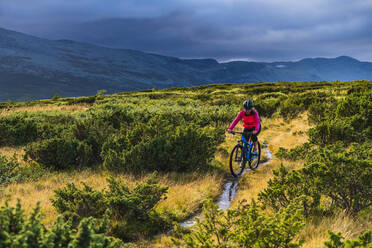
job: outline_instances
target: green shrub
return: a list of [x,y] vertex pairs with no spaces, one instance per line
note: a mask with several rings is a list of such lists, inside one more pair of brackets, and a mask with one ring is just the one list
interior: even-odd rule
[[351,142],[355,142],[362,143],[367,140],[372,138],[372,130],[370,124],[372,121],[372,90],[367,90],[362,92],[356,91],[342,99],[336,102],[332,99],[319,105],[311,105],[309,109],[309,121],[317,124],[317,126],[309,130],[310,141],[315,144],[324,145],[331,143],[335,143],[338,141],[343,141],[346,145]]
[[101,218],[99,217],[103,216],[106,210],[106,205],[104,201],[104,193],[100,191],[96,191],[89,186],[83,183],[83,189],[79,189],[73,184],[67,184],[65,188],[61,189],[55,190],[55,199],[52,199],[52,205],[56,208],[58,212],[63,214],[67,217],[72,219],[76,224],[77,220],[79,223],[83,218],[88,217]]
[[68,103],[66,104],[72,105],[84,103],[89,104],[91,104],[95,103],[96,99],[96,96],[91,96],[87,97],[80,97],[66,98],[62,99]]
[[85,143],[79,141],[73,138],[68,137],[61,138],[54,138],[33,143],[27,146],[25,150],[25,157],[33,160],[46,166],[51,167],[55,169],[65,169],[70,168],[74,166],[85,166],[89,165],[95,161],[91,159],[94,157],[91,146]]
[[312,208],[319,205],[319,197],[322,195],[326,196],[333,200],[334,205],[350,213],[355,214],[372,204],[372,184],[370,179],[372,176],[372,164],[370,159],[372,146],[368,143],[361,145],[354,143],[346,151],[341,143],[332,146],[330,145],[318,150],[313,149],[306,158],[308,164],[302,169],[289,172],[282,166],[279,171],[274,171],[275,175],[274,179],[270,180],[266,189],[260,193],[260,200],[276,209],[287,205],[294,199],[300,195],[310,196]]
[[9,115],[0,117],[0,145],[23,145],[37,140],[48,139],[60,135],[67,130],[69,125],[75,120],[71,115],[67,114],[61,114],[54,111],[49,111],[47,112],[35,112],[31,113],[25,112],[16,112]]
[[279,149],[277,153],[275,154],[278,158],[295,161],[298,160],[303,160],[311,156],[313,152],[313,148],[314,149],[310,143],[307,142],[305,143],[289,150],[282,147],[279,147]]
[[295,248],[301,246],[301,242],[294,242],[295,236],[303,225],[303,220],[300,211],[295,205],[291,205],[287,208],[282,210],[275,215],[267,216],[260,212],[254,201],[251,205],[242,205],[237,209],[230,209],[225,212],[221,210],[209,200],[203,205],[202,222],[198,218],[195,227],[190,233],[186,233],[178,226],[175,227],[176,231],[176,237],[172,239],[176,246],[189,247],[291,247]]
[[329,240],[324,243],[326,248],[368,248],[372,247],[372,231],[368,231],[360,235],[357,239],[353,240],[349,240],[343,241],[344,238],[343,238],[341,233],[336,234],[331,231],[328,231],[329,235]]
[[320,199],[321,195],[317,188],[312,183],[313,179],[311,174],[307,173],[306,168],[299,170],[294,170],[289,172],[282,164],[279,169],[273,171],[274,177],[268,181],[268,185],[263,191],[258,194],[258,198],[261,203],[265,206],[269,206],[277,211],[282,208],[288,207],[291,203],[297,200],[300,201],[303,208],[304,214],[307,216],[312,213],[318,209],[320,203]]
[[17,115],[16,116],[0,117],[0,145],[19,145],[27,143],[35,140],[38,136],[37,129],[37,125],[34,121],[25,119],[23,116]]
[[[104,165],[110,168],[117,166],[131,172],[140,172],[144,170],[175,171],[181,171],[201,168],[205,168],[213,157],[216,150],[217,145],[223,141],[223,129],[212,129],[202,130],[193,125],[179,127],[166,135],[157,137],[140,143],[134,146],[120,154],[114,152],[110,153],[110,157],[105,159]],[[110,161],[118,161],[122,161],[119,165],[110,163]],[[114,158],[115,154],[120,157]]]
[[328,96],[327,94],[323,92],[316,91],[314,92],[307,92],[289,95],[287,99],[280,102],[280,106],[279,111],[280,115],[287,119],[291,119],[297,117],[298,114],[308,109],[313,103],[325,101],[326,100]]
[[25,181],[34,181],[49,172],[37,164],[33,163],[21,166],[18,160],[14,154],[12,158],[8,159],[7,157],[0,155],[0,187],[5,186],[12,183],[17,183]]
[[126,185],[112,178],[108,179],[108,188],[101,191],[96,191],[84,183],[82,189],[77,188],[74,184],[69,184],[64,188],[55,191],[55,197],[52,201],[53,206],[66,217],[74,220],[74,223],[78,222],[84,218],[90,216],[98,218],[104,214],[106,209],[109,209],[111,213],[112,224],[110,227],[110,231],[113,235],[125,240],[131,240],[136,239],[140,236],[149,236],[163,230],[169,226],[165,220],[155,212],[154,208],[160,200],[164,198],[164,195],[167,191],[167,187],[159,186],[156,177],[154,173],[145,183],[137,184],[133,189],[129,189]]
[[0,155],[0,185],[3,185],[11,183],[17,180],[19,175],[18,171],[20,166],[17,159],[14,154],[14,156],[9,160],[4,156]]
[[271,98],[267,98],[269,99],[259,100],[255,102],[255,107],[258,111],[261,117],[262,116],[267,117],[271,117],[277,110],[280,104],[280,99]]
[[124,248],[123,242],[118,239],[108,236],[108,227],[109,223],[108,214],[104,214],[100,219],[86,218],[81,221],[75,230],[70,221],[64,221],[62,217],[58,217],[51,228],[47,228],[43,223],[43,219],[38,204],[30,215],[26,218],[24,211],[19,201],[16,208],[10,207],[7,202],[0,209],[0,247],[4,248],[25,247],[25,248],[32,247],[48,248],[52,247],[69,248],[90,248],[94,247],[111,248]]
[[316,124],[326,120],[334,118],[335,114],[335,109],[337,105],[335,98],[331,97],[330,97],[325,100],[325,99],[320,100],[322,101],[316,101],[311,104],[308,109],[308,119],[309,123],[311,123]]
[[370,159],[371,144],[366,144],[362,145],[356,144],[352,144],[348,151],[344,151],[340,145],[332,146],[327,147],[319,151],[318,162],[314,162],[306,166],[307,173],[313,177],[314,186],[318,189],[320,193],[329,197],[333,200],[335,205],[351,213],[355,214],[365,208],[372,204],[372,182],[370,179],[372,176],[372,163]]
[[323,146],[335,143],[341,140],[346,144],[350,143],[354,141],[358,141],[359,135],[352,126],[351,123],[346,120],[336,119],[320,122],[316,127],[309,129],[309,139],[311,143]]

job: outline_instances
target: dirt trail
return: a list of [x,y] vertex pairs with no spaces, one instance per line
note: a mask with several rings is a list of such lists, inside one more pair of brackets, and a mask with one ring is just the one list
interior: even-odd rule
[[[240,177],[236,178],[232,178],[225,183],[223,188],[224,188],[222,193],[219,198],[217,202],[219,209],[225,210],[229,208],[231,204],[231,203],[235,198],[237,191]],[[189,227],[193,226],[196,222],[195,218],[200,218],[200,213],[196,214],[198,215],[193,216],[187,220],[179,224],[184,227]],[[260,163],[257,169],[269,163],[273,160],[273,156],[271,152],[267,149],[265,149],[265,152],[268,159],[265,163]],[[243,175],[248,171],[251,169],[247,168],[243,173]]]

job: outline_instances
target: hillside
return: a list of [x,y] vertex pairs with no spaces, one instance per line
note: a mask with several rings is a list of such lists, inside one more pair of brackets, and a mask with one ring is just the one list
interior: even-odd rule
[[[217,84],[185,88],[142,91],[74,98],[64,98],[0,104],[0,217],[4,240],[0,240],[1,247],[9,247],[17,245],[47,247],[88,247],[105,243],[107,247],[236,247],[249,246],[318,248],[340,247],[325,245],[325,241],[342,244],[348,240],[354,240],[355,248],[371,245],[371,179],[372,173],[371,153],[372,81],[353,81],[349,82],[293,82],[242,84]],[[218,210],[214,203],[220,196],[226,183],[232,179],[229,169],[230,152],[240,137],[226,133],[226,129],[241,109],[242,102],[248,98],[253,100],[262,120],[262,130],[258,137],[264,151],[270,151],[275,158],[254,171],[249,170],[236,181],[236,197],[231,199],[229,211]],[[203,221],[187,230],[173,223],[185,221],[203,208]],[[335,232],[330,240],[327,230]],[[263,151],[262,162],[268,159]]]
[[12,100],[16,101],[51,98],[56,93],[63,97],[96,95],[97,90],[106,89],[109,93],[157,88],[186,87],[214,83],[250,83],[257,82],[298,81],[372,80],[372,63],[359,61],[349,57],[343,56],[331,59],[320,58],[312,59],[305,59],[295,62],[285,62],[263,63],[237,61],[226,63],[220,63],[213,59],[181,59],[174,57],[169,57],[132,50],[114,49],[66,40],[47,40],[0,28],[0,101]]

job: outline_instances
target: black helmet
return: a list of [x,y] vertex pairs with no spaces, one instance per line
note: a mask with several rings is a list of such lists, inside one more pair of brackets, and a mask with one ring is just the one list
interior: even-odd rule
[[249,100],[244,101],[243,105],[245,110],[247,110],[251,109],[254,105],[252,100],[248,99]]

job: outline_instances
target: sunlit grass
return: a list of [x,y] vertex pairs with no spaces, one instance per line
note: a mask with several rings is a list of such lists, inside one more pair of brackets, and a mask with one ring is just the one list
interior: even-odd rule
[[2,146],[4,147],[0,147],[0,154],[9,158],[10,157],[12,157],[15,153],[18,157],[19,156],[23,155],[24,151],[24,147],[18,147]]
[[372,218],[369,214],[369,218],[364,219],[359,217],[353,217],[349,215],[344,212],[339,212],[333,216],[319,216],[309,219],[304,227],[301,231],[297,238],[297,239],[306,241],[301,248],[324,248],[324,242],[329,239],[328,234],[328,229],[336,233],[341,232],[343,236],[347,239],[355,239],[359,235],[365,231],[372,228]]
[[12,114],[16,112],[21,112],[25,111],[29,112],[46,111],[60,111],[65,112],[76,113],[84,111],[91,107],[90,105],[86,104],[63,105],[56,105],[48,104],[46,105],[42,105],[24,106],[12,108],[5,108],[0,110],[0,115],[8,115]]
[[[148,174],[144,174],[140,176],[134,176],[125,174],[115,175],[106,171],[86,169],[86,170],[67,172],[56,172],[45,176],[36,182],[31,182],[12,184],[6,187],[1,193],[1,204],[10,196],[10,204],[15,204],[18,198],[20,199],[24,208],[28,213],[35,207],[37,202],[41,203],[41,210],[45,217],[44,223],[48,225],[54,222],[58,214],[52,206],[50,199],[54,197],[54,191],[65,186],[68,183],[73,183],[79,186],[83,182],[91,186],[95,189],[101,190],[107,187],[107,183],[106,179],[111,176],[118,178],[130,188],[133,188],[136,184],[144,181]],[[179,219],[183,219],[199,209],[203,201],[208,198],[214,198],[218,196],[221,190],[223,178],[220,173],[214,172],[207,172],[202,174],[194,173],[166,173],[158,175],[160,185],[169,187],[167,198],[159,203],[156,209],[160,212],[168,212]]]
[[[15,204],[18,198],[20,199],[23,207],[26,211],[28,213],[35,207],[37,202],[40,202],[41,211],[45,217],[44,222],[45,224],[49,225],[55,221],[57,214],[52,205],[50,200],[54,195],[54,190],[64,187],[68,183],[74,183],[78,185],[83,181],[97,189],[103,189],[106,185],[106,177],[105,173],[101,173],[88,170],[82,170],[84,171],[68,172],[57,172],[45,176],[36,182],[29,182],[13,184],[6,187],[2,192],[1,203],[3,203],[10,196],[10,204]],[[132,181],[127,179],[127,183]]]
[[220,194],[222,186],[223,181],[223,177],[220,173],[214,172],[205,174],[201,174],[193,173],[194,179],[195,180],[182,182],[184,181],[182,179],[176,182],[169,180],[165,175],[162,179],[162,184],[169,186],[166,200],[161,201],[157,207],[157,210],[161,212],[168,212],[174,214],[177,219],[182,220],[189,216],[199,209],[204,201],[209,198],[216,198]]

